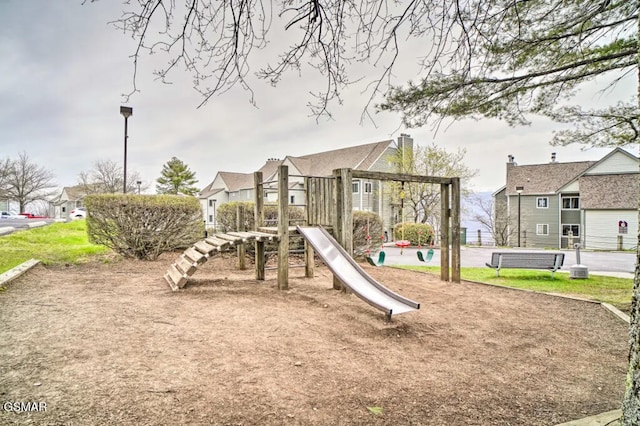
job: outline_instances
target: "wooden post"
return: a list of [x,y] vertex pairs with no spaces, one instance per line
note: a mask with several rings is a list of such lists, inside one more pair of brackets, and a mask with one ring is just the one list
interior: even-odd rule
[[[352,226],[353,219],[352,204],[352,169],[338,169],[334,170],[335,184],[334,190],[335,196],[336,214],[334,220],[334,230],[335,238],[351,257],[353,253]],[[333,287],[335,289],[347,290],[334,274]]]
[[[254,214],[255,219],[254,224],[254,230],[257,230],[264,225],[264,197],[263,176],[262,172],[254,172],[254,191],[255,195]],[[265,241],[255,241],[255,266],[256,280],[265,280]]]
[[[313,225],[317,225],[312,218],[316,216],[312,211],[315,207],[315,203],[313,203],[311,178],[306,177],[304,181],[305,193],[306,215],[306,225],[310,226]],[[304,241],[305,257],[305,278],[314,278],[314,251],[311,245],[306,240]]]
[[277,271],[278,279],[278,289],[283,290],[288,290],[288,267],[289,245],[289,222],[288,199],[288,166],[282,165],[278,167],[278,234],[279,238],[278,249],[278,267]]
[[618,251],[622,251],[623,249],[623,235],[617,235],[617,249]]
[[443,183],[441,186],[441,221],[440,225],[441,241],[441,281],[449,281],[449,233],[450,229],[449,224],[450,215],[449,200],[449,184]]
[[461,282],[460,270],[461,266],[460,258],[461,254],[460,203],[460,177],[453,177],[451,185],[451,229],[452,237],[451,245],[452,249],[451,258],[452,275],[451,278],[453,282],[457,283]]
[[[238,232],[242,232],[246,231],[245,224],[245,210],[244,206],[238,205],[236,212],[236,229]],[[246,270],[246,248],[245,244],[239,244],[237,247],[238,265],[238,269],[242,270]]]

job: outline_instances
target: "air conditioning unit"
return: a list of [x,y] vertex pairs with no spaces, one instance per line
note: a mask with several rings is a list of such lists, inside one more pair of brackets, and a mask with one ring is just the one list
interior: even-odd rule
[[587,279],[588,277],[588,267],[578,264],[576,265],[572,265],[570,268],[570,278],[573,279]]

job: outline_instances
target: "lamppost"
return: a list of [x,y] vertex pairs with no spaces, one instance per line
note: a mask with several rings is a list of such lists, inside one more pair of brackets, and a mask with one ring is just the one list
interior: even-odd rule
[[135,183],[137,183],[138,194],[142,193],[141,192],[141,185],[142,181],[140,180],[139,180]]
[[120,111],[121,115],[123,115],[125,120],[124,125],[124,168],[123,189],[123,193],[127,193],[127,151],[128,129],[128,118],[132,115],[133,111],[131,107],[121,106]]
[[517,244],[518,247],[521,247],[521,193],[523,192],[524,188],[523,186],[516,186],[516,191],[518,195],[518,218],[517,227],[518,231]]

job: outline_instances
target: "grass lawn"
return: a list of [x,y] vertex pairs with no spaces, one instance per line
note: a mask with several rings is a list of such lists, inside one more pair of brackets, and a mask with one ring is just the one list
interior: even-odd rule
[[[633,283],[632,279],[593,275],[590,274],[588,279],[570,279],[568,273],[562,272],[556,272],[553,279],[550,272],[540,270],[504,269],[500,271],[500,276],[496,277],[495,270],[488,268],[461,268],[461,278],[465,280],[548,293],[556,293],[568,295],[609,303],[628,313],[630,307]],[[394,266],[401,268],[427,272],[439,275],[440,268],[433,266]]]
[[12,234],[0,237],[0,273],[5,272],[29,259],[34,258],[41,260],[44,264],[80,263],[95,255],[105,255],[111,253],[111,250],[103,246],[91,244],[88,240],[85,220],[76,220],[65,223],[56,223],[46,226],[12,233]]

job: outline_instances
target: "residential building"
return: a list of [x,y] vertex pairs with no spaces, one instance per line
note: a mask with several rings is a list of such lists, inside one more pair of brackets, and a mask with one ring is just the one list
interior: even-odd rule
[[511,228],[509,241],[511,246],[546,248],[573,248],[575,243],[581,243],[582,248],[614,250],[634,248],[637,244],[638,221],[639,159],[623,149],[616,148],[598,161],[558,162],[554,152],[548,164],[518,165],[510,154],[506,167],[506,185],[493,194],[495,211],[506,211],[506,217],[495,219],[508,220]]
[[58,195],[54,196],[49,203],[49,216],[55,219],[68,219],[71,211],[77,207],[81,207],[84,206],[84,198],[87,194],[78,185],[71,187],[63,187]]
[[[305,176],[322,177],[331,177],[334,169],[347,168],[359,170],[390,172],[395,171],[392,160],[399,150],[413,150],[413,140],[409,135],[401,134],[396,141],[388,140],[301,156],[286,156],[283,160],[271,158],[258,170],[262,172],[265,191],[265,201],[275,203],[277,199],[277,170],[280,165],[288,165],[290,205],[304,205],[305,195],[303,185]],[[254,188],[253,173],[217,172],[215,179],[200,192],[199,197],[203,210],[205,224],[207,228],[216,226],[216,210],[220,204],[231,201],[250,201],[254,199]],[[378,181],[355,179],[353,183],[353,210],[366,210],[379,213],[388,229],[394,221],[397,207],[393,206],[390,201],[390,186]]]

